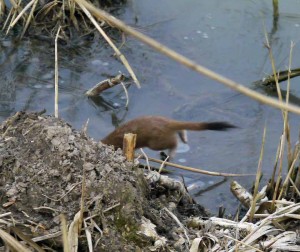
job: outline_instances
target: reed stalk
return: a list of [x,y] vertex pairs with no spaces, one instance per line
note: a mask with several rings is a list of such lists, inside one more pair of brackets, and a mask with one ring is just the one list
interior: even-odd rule
[[55,113],[55,117],[58,118],[58,51],[57,42],[59,35],[60,29],[61,31],[61,26],[59,26],[55,39],[55,103],[54,101],[55,105],[54,111]]
[[264,128],[262,142],[261,148],[259,161],[258,164],[256,177],[254,189],[253,195],[253,199],[251,203],[250,211],[250,215],[249,217],[251,223],[253,221],[253,217],[255,213],[256,208],[256,204],[258,200],[260,195],[258,193],[259,184],[262,174],[262,163],[264,152],[265,141],[266,135],[266,125]]

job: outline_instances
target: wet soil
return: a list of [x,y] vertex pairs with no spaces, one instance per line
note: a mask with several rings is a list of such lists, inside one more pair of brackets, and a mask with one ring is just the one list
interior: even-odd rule
[[[44,240],[39,244],[59,251],[62,247],[62,241],[60,233],[61,226],[60,215],[64,214],[69,225],[80,208],[81,198],[83,201],[85,222],[91,234],[95,251],[167,251],[171,250],[182,251],[187,251],[188,247],[184,235],[184,230],[166,209],[171,210],[182,224],[189,216],[197,216],[202,217],[208,215],[202,207],[194,203],[194,201],[176,188],[168,188],[161,184],[148,179],[149,175],[148,171],[137,168],[138,162],[132,163],[125,160],[120,149],[115,152],[112,148],[94,140],[87,136],[84,130],[77,131],[64,121],[41,113],[18,112],[3,122],[0,129],[0,214],[11,213],[5,220],[6,224],[0,223],[0,228],[5,229],[9,233],[9,226],[14,226],[30,237],[38,237],[51,234],[59,234],[51,239]],[[87,239],[83,230],[79,238],[79,251],[87,251]],[[156,235],[149,235],[145,228],[153,225]]]

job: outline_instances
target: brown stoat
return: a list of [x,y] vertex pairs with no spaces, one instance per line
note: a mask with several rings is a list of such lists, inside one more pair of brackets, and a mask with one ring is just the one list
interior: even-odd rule
[[123,140],[124,134],[128,133],[132,133],[137,135],[136,144],[136,148],[140,148],[147,147],[153,150],[164,150],[169,149],[169,157],[174,157],[177,145],[177,139],[176,134],[178,134],[181,140],[185,143],[187,143],[186,130],[191,130],[195,131],[208,130],[224,131],[230,128],[235,128],[237,127],[226,122],[197,122],[179,121],[171,119],[166,118],[161,116],[142,116],[127,122],[116,129],[100,141],[105,144],[112,145],[116,148],[122,148],[123,144]]

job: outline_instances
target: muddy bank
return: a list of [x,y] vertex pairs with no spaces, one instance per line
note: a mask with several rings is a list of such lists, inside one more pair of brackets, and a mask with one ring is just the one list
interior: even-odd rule
[[[202,207],[196,204],[188,194],[184,185],[156,172],[137,168],[138,161],[134,163],[127,162],[120,151],[115,152],[111,148],[88,137],[84,130],[79,132],[63,121],[40,113],[18,112],[0,125],[0,251],[62,251],[68,245],[71,251],[238,251],[300,251],[299,240],[299,215],[300,203],[283,200],[276,200],[276,211],[270,211],[266,207],[272,202],[266,198],[257,204],[261,210],[253,222],[248,221],[248,213],[238,222],[209,216]],[[63,224],[63,215],[68,225]]]
[[[147,178],[144,170],[138,169],[136,165],[126,161],[120,151],[114,152],[111,148],[93,140],[83,132],[75,131],[70,125],[59,119],[39,113],[32,113],[18,112],[3,123],[0,128],[0,189],[1,201],[0,216],[5,215],[1,218],[0,227],[8,232],[14,233],[18,230],[32,238],[42,237],[46,235],[54,235],[50,238],[39,242],[40,247],[50,246],[56,250],[62,249],[61,220],[59,215],[64,214],[69,225],[80,208],[80,200],[83,199],[84,213],[83,218],[87,229],[91,234],[91,240],[95,251],[150,251],[166,250],[187,251],[189,247],[185,229],[177,223],[185,223],[188,217],[193,216],[203,217],[208,215],[204,210],[183,192],[178,191],[176,183],[168,188],[163,184],[159,178],[154,181],[153,177],[161,175],[147,172]],[[80,251],[88,251],[86,232],[81,230],[79,238]],[[10,225],[18,229],[9,229]],[[4,245],[0,238],[0,247]],[[172,216],[169,210],[178,217]],[[84,192],[82,197],[82,187]]]

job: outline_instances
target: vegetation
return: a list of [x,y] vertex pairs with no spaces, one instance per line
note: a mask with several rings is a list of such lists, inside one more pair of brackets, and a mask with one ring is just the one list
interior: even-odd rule
[[[290,78],[294,77],[291,70],[294,44],[291,42],[289,67],[283,79],[287,80],[287,96],[283,98],[272,52],[272,48],[266,35],[266,46],[268,50],[273,71],[272,81],[277,92],[278,99],[271,98],[249,89],[210,70],[173,51],[154,40],[142,34],[100,9],[84,0],[43,2],[37,0],[33,0],[24,5],[22,1],[16,2],[11,0],[12,8],[8,11],[3,0],[0,0],[0,18],[6,18],[3,28],[8,33],[18,24],[22,27],[21,38],[26,34],[45,34],[56,41],[56,50],[58,40],[68,40],[73,38],[75,33],[88,34],[98,31],[114,50],[117,56],[124,64],[136,84],[140,87],[139,82],[124,56],[114,44],[102,27],[113,27],[136,38],[176,61],[229,87],[262,103],[281,109],[282,113],[282,133],[279,137],[278,150],[276,154],[273,173],[267,185],[260,185],[262,174],[262,164],[265,141],[266,127],[263,131],[261,154],[259,158],[255,182],[251,194],[241,186],[234,182],[231,189],[235,195],[247,209],[247,213],[239,219],[240,215],[236,216],[235,221],[211,217],[209,221],[199,218],[191,218],[187,220],[180,220],[167,208],[163,208],[167,216],[178,224],[180,236],[186,250],[195,251],[244,251],[299,251],[300,247],[296,244],[297,234],[296,230],[300,219],[300,182],[299,159],[300,152],[299,143],[292,147],[290,136],[289,112],[300,114],[300,108],[289,103]],[[123,208],[116,204],[117,212],[115,222],[118,230],[124,233],[124,237],[132,241],[136,240],[140,243],[148,244],[150,239],[153,244],[161,244],[154,249],[168,249],[168,243],[159,235],[151,233],[154,228],[143,219],[142,224],[134,221],[122,212]],[[85,190],[82,186],[81,209],[68,227],[65,218],[61,217],[62,233],[65,251],[76,251],[79,237],[84,229],[88,247],[91,252],[91,244],[95,243],[84,224],[84,196]],[[3,220],[0,231],[0,237],[10,249],[18,251],[30,251],[19,240],[23,241],[28,247],[43,251],[39,245],[28,238],[16,229],[12,229],[19,238],[18,240],[11,236],[9,228],[14,223]],[[143,235],[151,237],[144,242],[137,234],[140,227],[145,228]],[[278,17],[278,1],[273,1],[275,7],[273,16]],[[101,7],[109,5],[112,1],[102,1]],[[9,213],[0,214],[0,219],[7,217]],[[164,183],[166,189],[168,184],[174,189],[174,183]],[[80,183],[85,186],[85,176]],[[58,64],[56,64],[56,76],[58,76]],[[287,159],[287,167],[284,167],[284,159]],[[56,103],[56,117],[59,110]],[[180,198],[176,204],[183,204]],[[129,194],[128,201],[133,201]],[[15,202],[8,202],[6,207]],[[132,223],[127,224],[128,218]],[[140,208],[138,214],[142,215]],[[4,130],[2,137],[6,134]],[[159,178],[162,184],[163,179]]]

